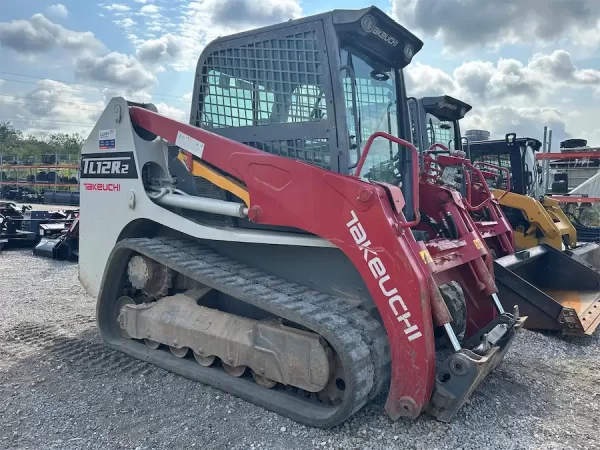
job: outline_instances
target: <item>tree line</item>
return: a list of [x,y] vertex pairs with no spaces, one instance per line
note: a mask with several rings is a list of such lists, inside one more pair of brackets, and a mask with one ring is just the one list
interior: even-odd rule
[[16,129],[10,122],[0,122],[0,154],[4,156],[17,156],[20,158],[34,158],[39,161],[43,155],[49,154],[72,155],[77,159],[85,139],[77,133],[55,133],[35,136],[31,135],[24,135],[21,130]]

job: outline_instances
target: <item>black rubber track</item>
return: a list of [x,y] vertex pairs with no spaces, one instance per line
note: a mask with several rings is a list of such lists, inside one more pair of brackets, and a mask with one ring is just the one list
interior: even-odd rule
[[[115,246],[107,263],[97,304],[97,319],[101,335],[108,346],[178,374],[207,384],[310,426],[326,428],[343,422],[388,386],[390,378],[390,357],[387,336],[382,326],[366,312],[350,305],[343,299],[325,294],[256,269],[190,240],[180,238],[163,237],[125,239]],[[299,324],[323,336],[339,356],[345,372],[344,400],[338,405],[330,405],[306,398],[282,389],[264,389],[250,379],[232,377],[218,367],[203,368],[192,359],[178,359],[167,351],[151,350],[139,341],[123,339],[118,332],[113,310],[114,303],[121,294],[125,283],[125,275],[128,260],[135,253],[142,254],[190,278],[283,318]]]

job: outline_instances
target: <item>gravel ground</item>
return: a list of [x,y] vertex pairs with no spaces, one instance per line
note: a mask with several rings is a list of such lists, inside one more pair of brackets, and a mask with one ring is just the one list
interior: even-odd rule
[[184,448],[221,449],[503,449],[600,449],[600,337],[570,339],[526,331],[520,334],[503,363],[476,392],[450,425],[439,423],[425,415],[414,421],[391,422],[383,413],[383,398],[364,408],[343,425],[330,430],[311,429],[216,390],[174,375],[104,347],[95,329],[95,300],[85,293],[77,280],[77,264],[34,258],[26,249],[0,253],[0,448],[59,449],[93,448],[162,449]]

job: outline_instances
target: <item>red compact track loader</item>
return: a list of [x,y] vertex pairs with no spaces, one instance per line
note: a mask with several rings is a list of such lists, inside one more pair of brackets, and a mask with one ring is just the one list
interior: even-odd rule
[[[505,313],[497,298],[491,256],[457,192],[442,186],[419,189],[417,149],[411,144],[403,71],[423,43],[375,7],[362,10],[338,10],[218,39],[207,46],[198,63],[189,125],[159,115],[154,106],[112,99],[83,148],[81,170],[80,281],[97,298],[97,322],[102,337],[110,347],[217,388],[311,426],[330,427],[342,422],[383,391],[388,393],[385,410],[392,419],[415,418],[425,411],[448,422],[491,370],[499,364],[524,320],[515,309]],[[452,223],[455,238],[431,236],[420,220],[421,210]]]

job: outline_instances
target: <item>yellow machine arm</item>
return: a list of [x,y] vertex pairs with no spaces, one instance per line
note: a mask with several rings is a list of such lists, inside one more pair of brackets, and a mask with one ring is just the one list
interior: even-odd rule
[[[234,180],[219,173],[210,167],[196,160],[195,159],[192,163],[191,173],[195,176],[202,177],[221,188],[232,193],[244,201],[244,202],[248,207],[250,204],[249,193],[244,185]],[[186,162],[186,158],[183,152],[180,152],[178,156],[179,161]]]
[[530,224],[529,228],[519,227],[515,230],[515,244],[518,249],[525,249],[546,243],[561,251],[565,242],[571,247],[577,244],[576,230],[559,206],[559,202],[545,196],[543,204],[534,198],[501,190],[493,189],[494,196],[498,199],[501,206],[513,208],[520,210]]

